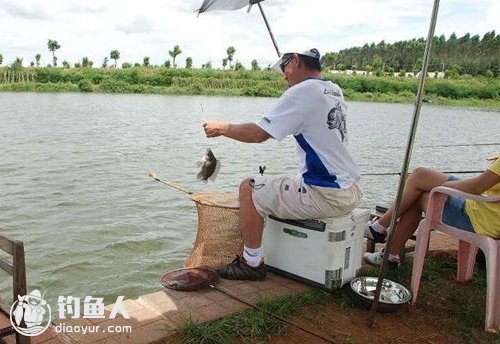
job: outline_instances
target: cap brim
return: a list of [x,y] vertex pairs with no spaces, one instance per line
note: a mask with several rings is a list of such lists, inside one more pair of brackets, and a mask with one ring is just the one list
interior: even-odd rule
[[271,68],[275,70],[278,74],[283,75],[284,75],[284,74],[280,67],[284,55],[282,55],[282,56]]

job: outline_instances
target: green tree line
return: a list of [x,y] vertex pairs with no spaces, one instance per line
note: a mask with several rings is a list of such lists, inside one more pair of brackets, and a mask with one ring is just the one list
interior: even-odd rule
[[[434,36],[429,67],[429,71],[447,71],[451,73],[460,75],[465,74],[473,75],[498,76],[500,72],[500,36],[493,31],[485,33],[482,38],[478,35],[471,36],[468,32],[463,37],[458,37],[453,32],[447,40],[444,35]],[[395,42],[391,44],[383,42],[367,44],[361,47],[353,47],[324,55],[324,63],[330,67],[338,69],[348,69],[381,72],[399,72],[403,71],[418,72],[422,66],[422,59],[425,46],[425,39],[421,38]]]
[[[31,91],[55,90],[55,85],[65,85],[67,91],[129,93],[213,94],[256,96],[279,96],[286,88],[286,83],[281,76],[271,70],[226,70],[179,68],[175,69],[163,67],[153,68],[140,67],[126,69],[78,68],[38,68],[30,69],[34,82],[22,84],[6,84],[4,90]],[[325,72],[324,76],[341,86],[347,98],[358,99],[361,94],[366,99],[381,100],[381,95],[389,95],[388,101],[411,101],[415,96],[418,84],[418,79],[336,75]],[[445,80],[429,79],[426,84],[426,97],[432,98],[462,99],[474,99],[500,101],[500,78],[473,77]],[[0,77],[7,69],[0,68]]]

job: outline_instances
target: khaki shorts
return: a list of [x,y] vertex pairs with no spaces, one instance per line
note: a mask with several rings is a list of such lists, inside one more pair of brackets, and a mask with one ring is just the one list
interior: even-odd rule
[[300,176],[294,177],[258,176],[254,178],[252,197],[254,205],[259,214],[264,218],[270,215],[284,219],[317,219],[335,217],[341,216],[348,213],[357,207],[360,202],[362,197],[362,193],[358,185],[354,184],[350,187],[346,189],[341,189],[321,187],[304,184]]

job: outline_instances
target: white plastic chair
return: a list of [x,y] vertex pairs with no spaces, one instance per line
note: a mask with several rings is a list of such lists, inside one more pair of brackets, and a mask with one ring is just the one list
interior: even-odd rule
[[418,230],[412,270],[411,287],[413,295],[412,304],[416,303],[424,261],[428,247],[431,230],[437,230],[459,239],[457,262],[457,282],[467,282],[472,278],[476,254],[479,247],[486,257],[487,284],[485,327],[486,332],[500,332],[500,240],[474,233],[450,226],[442,222],[442,214],[445,201],[449,195],[485,202],[500,202],[500,196],[492,197],[471,194],[459,191],[455,189],[440,186],[432,189],[430,195],[425,219],[421,220]]

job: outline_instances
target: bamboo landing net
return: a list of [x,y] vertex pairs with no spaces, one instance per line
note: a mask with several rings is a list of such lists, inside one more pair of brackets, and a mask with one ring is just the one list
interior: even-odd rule
[[194,245],[189,257],[184,262],[184,267],[206,266],[214,268],[220,267],[229,263],[238,255],[243,251],[243,241],[239,226],[239,207],[238,196],[234,193],[212,192],[193,194],[192,199],[196,204],[198,215],[198,225],[197,234]]

